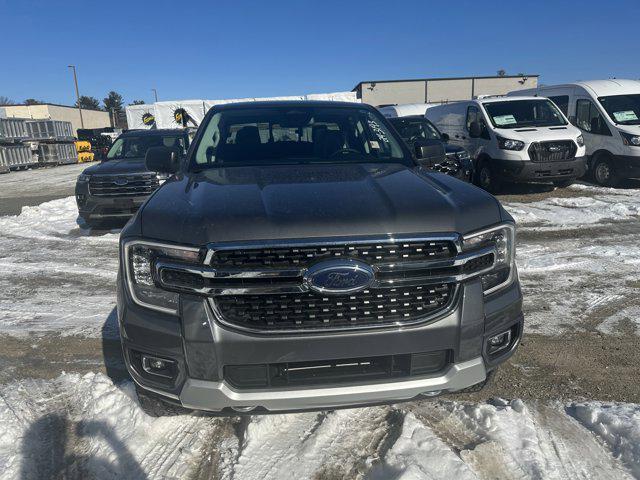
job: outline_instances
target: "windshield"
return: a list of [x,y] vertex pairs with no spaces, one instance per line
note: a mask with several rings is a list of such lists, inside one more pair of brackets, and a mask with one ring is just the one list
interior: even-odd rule
[[430,139],[441,140],[441,134],[432,123],[423,118],[394,118],[389,120],[396,129],[405,142],[412,143],[420,139],[428,140]]
[[107,160],[118,159],[137,159],[144,158],[148,149],[156,146],[177,147],[183,154],[187,151],[184,137],[180,136],[171,136],[147,135],[145,136],[134,136],[120,137],[114,142],[107,155]]
[[632,94],[628,95],[620,95],[603,97],[597,98],[606,111],[609,116],[615,123],[625,125],[640,125],[640,94]]
[[210,117],[195,153],[191,168],[198,169],[207,167],[290,164],[300,164],[362,162],[399,162],[412,164],[411,158],[406,157],[400,145],[380,116],[362,108],[340,107],[316,107],[283,105],[278,107],[242,108],[223,110]]
[[492,102],[482,103],[495,128],[510,129],[529,127],[539,127],[567,125],[567,122],[557,107],[550,101],[546,99],[539,100],[519,100],[499,102]]

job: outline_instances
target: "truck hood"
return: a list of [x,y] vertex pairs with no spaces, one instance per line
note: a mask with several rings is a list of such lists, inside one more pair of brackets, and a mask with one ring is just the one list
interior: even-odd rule
[[144,158],[129,158],[125,159],[117,159],[105,161],[99,163],[91,166],[83,171],[84,174],[92,175],[109,174],[128,174],[146,172],[148,171],[145,165]]
[[145,238],[200,246],[212,242],[242,241],[366,235],[390,235],[408,233],[440,233],[451,232],[466,233],[501,221],[501,208],[495,198],[482,190],[448,176],[397,164],[345,164],[339,165],[310,165],[218,168],[172,178],[154,193],[140,212],[141,233]]
[[575,141],[578,136],[582,132],[572,125],[549,127],[526,127],[514,129],[505,129],[495,128],[496,134],[508,139],[524,141],[527,144],[534,142],[565,140],[570,140]]

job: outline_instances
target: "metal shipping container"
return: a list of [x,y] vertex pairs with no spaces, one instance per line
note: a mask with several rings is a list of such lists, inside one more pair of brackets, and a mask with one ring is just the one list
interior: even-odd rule
[[48,164],[56,164],[56,165],[77,163],[78,159],[77,149],[73,143],[62,144],[40,143],[38,146],[39,163]]
[[44,141],[70,141],[74,139],[72,126],[71,122],[52,120],[27,120],[26,123],[29,136],[30,139]]
[[0,118],[0,142],[18,142],[28,137],[28,133],[25,120],[13,118]]
[[21,167],[28,166],[37,163],[33,157],[29,146],[19,145],[15,146],[0,146],[0,172],[4,170],[4,172]]

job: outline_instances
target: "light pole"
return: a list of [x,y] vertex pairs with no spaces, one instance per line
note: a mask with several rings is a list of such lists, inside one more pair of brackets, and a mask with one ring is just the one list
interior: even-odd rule
[[82,111],[80,103],[80,100],[78,84],[77,78],[76,69],[75,65],[68,65],[68,68],[70,68],[73,70],[73,74],[75,86],[76,95],[77,99],[77,104],[80,117],[81,126],[84,130],[84,125]]
[[154,92],[155,100],[155,102],[158,102],[158,98],[157,89],[154,88],[150,89]]

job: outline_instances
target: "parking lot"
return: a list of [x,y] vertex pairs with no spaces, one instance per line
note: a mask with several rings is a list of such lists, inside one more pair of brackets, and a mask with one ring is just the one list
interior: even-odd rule
[[637,361],[640,275],[638,183],[613,190],[580,184],[564,189],[539,186],[513,189],[499,198],[519,223],[517,262],[524,291],[526,326],[521,349],[499,372],[492,386],[477,394],[451,396],[400,405],[319,413],[217,419],[203,416],[152,419],[140,412],[121,360],[115,315],[115,286],[118,231],[85,231],[77,227],[73,185],[81,165],[0,175],[1,214],[0,221],[0,381],[3,385],[0,421],[7,428],[0,436],[0,468],[6,478],[29,478],[46,473],[58,475],[82,472],[103,479],[127,473],[128,478],[352,478],[412,478],[412,472],[433,470],[460,478],[625,478],[640,474],[640,408],[640,387],[633,381],[640,373]]

